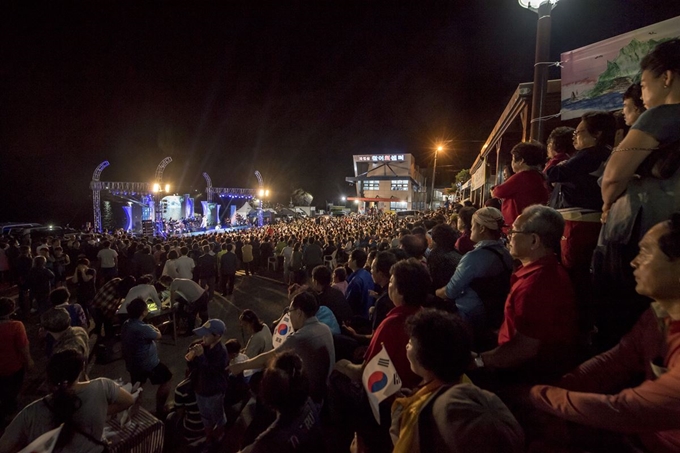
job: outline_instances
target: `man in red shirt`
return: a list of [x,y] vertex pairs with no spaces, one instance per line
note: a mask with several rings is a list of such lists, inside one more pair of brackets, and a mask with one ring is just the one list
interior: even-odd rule
[[515,173],[502,184],[493,189],[492,197],[503,199],[502,210],[506,225],[512,225],[519,214],[527,207],[534,204],[547,204],[550,193],[546,180],[541,170],[546,158],[546,149],[540,142],[532,141],[517,144],[512,150],[512,168]]
[[[680,452],[680,338],[680,213],[675,213],[671,220],[658,224],[647,232],[640,243],[640,252],[631,264],[635,271],[636,291],[655,300],[650,309],[644,313],[630,332],[612,349],[583,363],[559,382],[561,388],[543,385],[533,386],[530,399],[537,408],[563,419],[597,429],[622,433],[615,438],[602,436],[602,432],[585,431],[580,441],[598,441],[599,448],[609,451],[624,451],[623,446],[642,443],[645,451],[664,452]],[[551,439],[564,444],[567,440]],[[603,439],[607,439],[611,444],[604,444]]]
[[512,370],[521,383],[539,382],[558,377],[574,365],[578,335],[576,302],[572,285],[568,275],[556,258],[565,223],[562,217],[556,210],[545,206],[536,205],[526,208],[516,220],[509,232],[511,255],[522,264],[511,277],[511,288],[505,306],[505,317],[498,336],[498,347],[480,354],[475,360],[477,367]]

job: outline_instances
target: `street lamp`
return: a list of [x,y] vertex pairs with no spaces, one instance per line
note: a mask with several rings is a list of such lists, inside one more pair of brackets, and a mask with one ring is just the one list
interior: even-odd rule
[[550,54],[551,10],[555,7],[559,0],[517,0],[522,7],[532,10],[538,14],[538,19],[535,56],[534,77],[532,91],[532,102],[530,136],[531,139],[541,141],[543,134],[543,121],[539,119],[544,116],[543,112],[547,91],[548,61]]
[[434,197],[435,191],[434,193],[436,171],[437,157],[438,153],[442,151],[444,149],[442,145],[438,145],[435,151],[434,163],[433,168],[433,172],[431,188],[431,196],[430,209],[432,210],[434,206]]
[[265,197],[269,197],[270,191],[267,189],[260,189],[258,193],[259,195],[258,217],[258,226],[262,226],[264,222],[263,221],[263,215],[262,211],[263,207],[263,198]]

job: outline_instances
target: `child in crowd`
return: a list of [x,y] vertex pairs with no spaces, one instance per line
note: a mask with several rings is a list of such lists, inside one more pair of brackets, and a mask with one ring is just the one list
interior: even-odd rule
[[221,339],[226,329],[224,322],[218,319],[210,319],[201,326],[193,330],[195,334],[202,337],[202,342],[193,346],[185,357],[192,371],[192,380],[198,406],[205,429],[208,446],[214,446],[221,442],[227,421],[224,409],[224,399],[227,387],[227,377],[225,371],[228,361],[227,351]]

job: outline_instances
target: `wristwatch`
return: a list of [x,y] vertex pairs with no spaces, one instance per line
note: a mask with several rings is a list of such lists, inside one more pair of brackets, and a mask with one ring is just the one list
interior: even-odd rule
[[477,368],[483,368],[485,365],[481,355],[480,355],[474,358],[474,360],[475,364]]

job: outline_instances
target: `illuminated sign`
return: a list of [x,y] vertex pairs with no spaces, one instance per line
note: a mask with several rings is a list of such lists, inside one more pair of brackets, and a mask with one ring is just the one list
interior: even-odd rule
[[405,162],[405,155],[398,155],[386,154],[384,155],[368,155],[356,156],[356,161],[363,162]]

